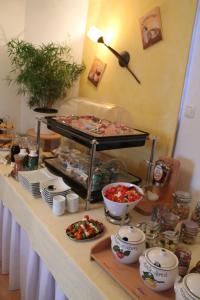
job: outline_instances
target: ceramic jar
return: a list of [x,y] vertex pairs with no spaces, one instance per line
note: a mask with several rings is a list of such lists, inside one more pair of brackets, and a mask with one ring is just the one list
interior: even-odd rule
[[126,264],[130,264],[136,262],[141,254],[145,249],[145,235],[142,230],[136,227],[132,226],[123,226],[122,225],[116,234],[111,236],[111,245],[112,251],[116,259],[120,262]]
[[174,287],[176,296],[176,300],[199,300],[200,298],[200,274],[196,273],[191,273],[187,275],[182,279],[181,277],[178,277],[175,283]]
[[147,249],[144,253],[139,259],[140,265],[140,274],[144,282],[147,286],[153,290],[158,291],[163,291],[168,289],[172,287],[178,274],[178,258],[170,251],[166,249],[158,247],[152,247],[154,248]]

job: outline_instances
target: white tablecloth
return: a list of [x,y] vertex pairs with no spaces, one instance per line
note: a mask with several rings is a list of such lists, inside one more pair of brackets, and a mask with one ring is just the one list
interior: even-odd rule
[[2,267],[2,274],[9,274],[9,290],[21,289],[21,299],[24,300],[68,300],[67,299],[56,283],[55,280],[41,259],[31,247],[29,239],[26,233],[16,222],[8,208],[5,208],[1,200],[0,203],[0,259]]

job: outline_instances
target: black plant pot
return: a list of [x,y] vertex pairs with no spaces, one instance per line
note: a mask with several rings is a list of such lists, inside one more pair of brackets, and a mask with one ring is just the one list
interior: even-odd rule
[[37,112],[42,113],[53,114],[58,112],[58,110],[53,108],[35,108],[34,111]]

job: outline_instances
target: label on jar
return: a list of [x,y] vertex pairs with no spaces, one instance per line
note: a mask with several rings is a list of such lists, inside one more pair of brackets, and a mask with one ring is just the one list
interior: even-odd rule
[[162,186],[166,183],[169,173],[170,169],[166,164],[164,161],[160,160],[159,160],[157,161],[156,161],[153,173],[153,183],[157,185],[162,185]]
[[29,156],[28,159],[28,166],[29,170],[36,170],[38,167],[38,156]]
[[161,166],[160,165],[156,165],[154,171],[154,180],[159,182],[162,178],[163,174],[163,170]]

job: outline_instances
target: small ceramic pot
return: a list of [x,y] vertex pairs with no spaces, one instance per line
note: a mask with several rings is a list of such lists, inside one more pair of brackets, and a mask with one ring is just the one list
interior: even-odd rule
[[158,291],[163,291],[168,289],[173,286],[175,281],[178,274],[178,258],[170,251],[166,249],[158,247],[152,247],[154,248],[147,249],[144,253],[139,259],[140,265],[140,274],[144,282],[147,286],[153,290]]
[[141,230],[136,227],[132,226],[122,226],[120,228],[116,234],[111,236],[111,245],[112,251],[114,255],[118,261],[125,264],[129,264],[137,261],[142,252],[145,250],[145,235]]
[[190,273],[183,278],[179,276],[176,281],[174,287],[176,296],[176,300],[199,300],[200,298],[200,274],[198,273]]

